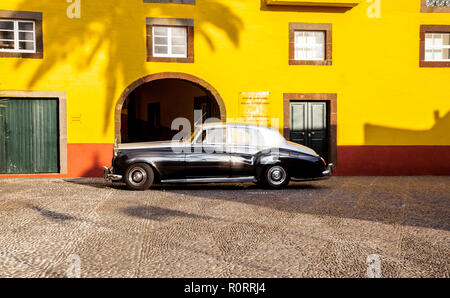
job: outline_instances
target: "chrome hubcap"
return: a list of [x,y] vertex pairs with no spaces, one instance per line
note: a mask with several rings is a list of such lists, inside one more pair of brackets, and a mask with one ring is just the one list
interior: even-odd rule
[[133,181],[137,182],[141,182],[143,178],[143,174],[140,172],[135,172],[133,175]]
[[283,167],[279,166],[274,166],[268,171],[267,175],[268,180],[274,185],[280,185],[284,183],[286,179],[287,175],[287,174]]
[[133,168],[129,173],[128,179],[133,185],[137,186],[141,185],[145,183],[147,179],[147,175],[145,170],[144,169],[140,167],[135,167],[137,168]]
[[272,179],[275,180],[280,180],[281,176],[282,178],[282,173],[278,170],[274,171],[272,173]]

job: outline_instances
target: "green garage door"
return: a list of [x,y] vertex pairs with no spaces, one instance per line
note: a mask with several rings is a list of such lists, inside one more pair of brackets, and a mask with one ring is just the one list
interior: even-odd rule
[[59,169],[58,104],[58,99],[20,99],[2,98],[0,101],[0,174],[25,174],[48,173],[58,173]]

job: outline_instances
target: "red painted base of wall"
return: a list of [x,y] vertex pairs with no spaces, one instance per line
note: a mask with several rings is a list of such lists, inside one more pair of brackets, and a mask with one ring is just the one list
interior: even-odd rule
[[339,176],[409,176],[432,175],[450,175],[450,146],[338,146],[338,166],[335,174]]
[[[428,175],[450,175],[450,146],[338,146],[338,166],[335,172],[336,176],[395,176]],[[68,173],[64,175],[56,174],[32,175],[0,175],[0,178],[21,177],[55,178],[72,177],[101,177],[103,172],[102,166],[111,164],[113,149],[113,144],[68,144]]]
[[24,174],[4,175],[0,175],[0,178],[65,178],[69,177],[73,178],[78,177],[101,177],[103,174],[102,166],[110,166],[113,152],[113,144],[67,144],[67,174]]
[[103,176],[103,166],[110,166],[111,164],[114,144],[68,144],[68,172],[67,177],[99,177]]

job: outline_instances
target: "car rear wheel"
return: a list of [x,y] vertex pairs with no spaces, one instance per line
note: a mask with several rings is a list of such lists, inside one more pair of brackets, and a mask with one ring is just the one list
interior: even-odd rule
[[279,165],[268,166],[267,168],[264,175],[265,181],[267,186],[277,189],[285,187],[289,182],[290,178],[288,173],[287,171],[283,166]]
[[145,190],[149,188],[153,184],[154,180],[154,173],[152,169],[149,165],[143,163],[139,163],[130,166],[127,170],[124,178],[125,182],[130,189],[135,190]]

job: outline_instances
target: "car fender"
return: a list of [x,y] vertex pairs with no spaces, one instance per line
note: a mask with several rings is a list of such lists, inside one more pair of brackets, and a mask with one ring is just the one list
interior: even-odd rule
[[284,152],[280,152],[280,150],[268,149],[270,150],[265,150],[258,152],[255,156],[255,163],[256,171],[255,176],[259,179],[263,173],[263,172],[266,167],[271,165],[282,164],[282,158],[285,154]]
[[116,164],[120,166],[120,170],[121,174],[125,174],[126,169],[132,164],[143,163],[147,164],[152,167],[152,168],[155,172],[156,175],[160,176],[161,174],[159,167],[157,165],[157,161],[158,157],[153,157],[143,156],[143,154],[140,154],[136,152],[130,151],[129,152],[125,152],[116,160]]
[[301,176],[316,168],[315,164],[319,161],[320,157],[311,155],[301,152],[280,148],[279,150],[275,148],[276,149],[265,150],[261,151],[256,154],[256,163],[255,161],[256,169],[256,176],[258,179],[262,175],[264,170],[267,166],[274,165],[281,165],[285,167],[289,174],[295,177],[300,175]]

